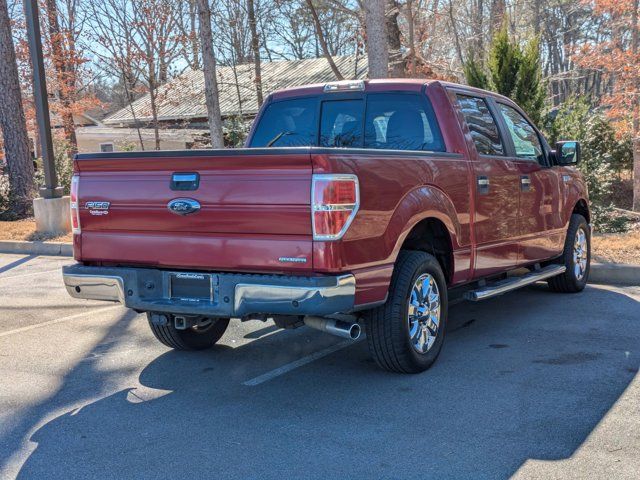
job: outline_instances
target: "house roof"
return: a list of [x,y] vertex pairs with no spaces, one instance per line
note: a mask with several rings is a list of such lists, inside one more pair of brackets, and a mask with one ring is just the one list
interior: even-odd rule
[[[159,88],[156,101],[158,106],[158,121],[175,121],[207,118],[204,89],[204,78],[202,70],[190,70]],[[262,84],[264,97],[277,90],[308,84],[335,81],[336,79],[326,59],[323,57],[303,60],[262,63]],[[218,66],[217,71],[220,105],[222,117],[227,117],[235,115],[256,115],[258,107],[254,81],[254,64],[245,64],[234,67]],[[137,122],[148,122],[152,120],[150,98],[149,93],[103,120],[105,125],[131,125]],[[366,57],[346,56],[332,57],[342,75],[347,79],[365,79],[368,71]]]

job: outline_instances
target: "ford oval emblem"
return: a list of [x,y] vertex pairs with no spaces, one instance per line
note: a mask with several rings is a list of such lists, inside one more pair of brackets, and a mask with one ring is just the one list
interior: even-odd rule
[[187,215],[191,214],[196,213],[200,210],[201,206],[199,202],[193,199],[187,198],[177,198],[169,202],[167,206],[168,210],[175,214],[182,215]]

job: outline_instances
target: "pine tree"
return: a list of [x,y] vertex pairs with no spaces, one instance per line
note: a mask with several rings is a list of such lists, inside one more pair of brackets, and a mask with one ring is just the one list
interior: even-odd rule
[[518,74],[522,58],[522,53],[517,43],[511,42],[508,33],[506,21],[493,39],[489,56],[489,60],[488,64],[491,80],[492,89],[498,93],[511,98],[516,88]]
[[488,75],[480,63],[471,57],[464,66],[464,72],[467,82],[471,86],[495,91],[514,100],[530,117],[536,123],[540,123],[546,94],[546,89],[542,79],[542,72],[540,63],[539,44],[539,38],[532,39],[522,50],[516,41],[509,38],[506,22],[493,38],[490,48],[488,64]]
[[471,57],[464,65],[464,74],[468,85],[478,88],[485,89],[489,88],[489,82],[486,74],[481,63],[476,60],[475,57]]
[[544,101],[546,93],[542,80],[539,50],[539,39],[534,37],[526,46],[520,57],[519,68],[513,97],[516,103],[529,115],[533,122],[538,124],[542,117],[542,110],[544,106]]

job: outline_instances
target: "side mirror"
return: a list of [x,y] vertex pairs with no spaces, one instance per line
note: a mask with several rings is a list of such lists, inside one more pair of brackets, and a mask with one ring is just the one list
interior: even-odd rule
[[557,165],[564,166],[577,165],[580,161],[581,154],[580,143],[576,141],[562,141],[556,143],[555,157]]

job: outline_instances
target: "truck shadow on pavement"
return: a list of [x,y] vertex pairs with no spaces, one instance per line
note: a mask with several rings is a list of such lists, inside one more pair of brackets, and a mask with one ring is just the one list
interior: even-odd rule
[[[555,295],[538,286],[481,304],[462,303],[451,308],[448,340],[437,364],[426,374],[410,376],[380,372],[369,359],[364,341],[252,388],[243,382],[319,347],[317,342],[335,343],[335,339],[306,331],[278,331],[236,348],[220,346],[203,353],[165,352],[146,366],[138,377],[141,386],[125,389],[49,421],[30,437],[38,445],[20,470],[19,478],[499,478],[511,476],[528,459],[558,460],[570,457],[603,418],[637,374],[640,363],[640,303],[628,296],[594,286],[577,295]],[[82,376],[90,378],[92,365],[86,362]],[[91,385],[96,395],[104,384]]]

